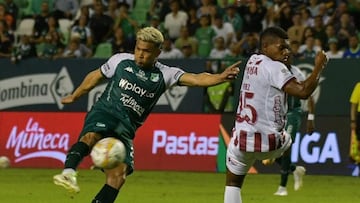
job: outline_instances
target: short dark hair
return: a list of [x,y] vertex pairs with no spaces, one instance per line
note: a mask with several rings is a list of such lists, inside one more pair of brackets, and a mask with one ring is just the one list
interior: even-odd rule
[[277,39],[275,38],[288,39],[288,37],[287,32],[283,29],[279,27],[268,27],[270,28],[266,28],[260,35],[260,46],[263,47],[264,43],[269,43],[273,42],[273,41]]

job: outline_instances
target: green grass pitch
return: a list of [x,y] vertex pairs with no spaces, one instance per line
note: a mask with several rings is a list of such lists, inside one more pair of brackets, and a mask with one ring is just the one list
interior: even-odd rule
[[[127,203],[223,203],[223,197],[225,174],[221,173],[168,172],[162,171],[135,171],[127,180],[117,199],[116,203],[126,202]],[[299,191],[293,191],[293,180],[291,175],[289,178],[288,191],[289,195],[285,197],[274,196],[273,194],[277,188],[279,180],[279,175],[275,174],[252,174],[247,176],[242,192],[244,203],[333,203],[337,202],[344,203],[351,203],[360,202],[360,177],[330,176],[318,176],[308,175],[304,177],[304,187]],[[61,171],[58,169],[2,169],[0,172],[0,202],[9,203],[82,203],[91,202],[92,198],[103,185],[104,177],[101,171],[83,170],[79,171],[78,181],[81,188],[81,192],[74,196],[69,195],[66,191],[52,183],[52,176]]]

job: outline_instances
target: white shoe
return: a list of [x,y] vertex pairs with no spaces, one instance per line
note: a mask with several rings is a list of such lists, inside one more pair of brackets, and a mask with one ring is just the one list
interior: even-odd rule
[[297,166],[294,172],[293,171],[294,179],[294,190],[296,191],[300,189],[302,187],[303,183],[303,176],[305,175],[306,169],[302,166]]
[[279,185],[278,189],[274,194],[274,195],[281,196],[287,196],[288,194],[286,187],[280,186]]
[[80,189],[77,183],[77,179],[76,178],[77,174],[76,172],[72,172],[70,173],[64,173],[56,175],[53,178],[54,184],[57,185],[61,186],[67,190],[72,193],[76,193],[80,192]]

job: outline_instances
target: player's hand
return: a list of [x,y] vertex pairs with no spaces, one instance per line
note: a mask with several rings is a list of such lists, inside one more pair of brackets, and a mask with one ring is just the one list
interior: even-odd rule
[[64,104],[69,104],[74,102],[75,100],[73,95],[71,94],[67,96],[63,98],[62,97],[61,103]]
[[319,68],[324,69],[327,64],[328,60],[329,60],[327,55],[326,54],[324,50],[321,51],[320,51],[316,54],[315,61],[315,67],[321,67]]
[[222,74],[226,80],[231,80],[236,79],[240,71],[239,66],[241,62],[242,61],[237,61],[237,62],[233,64],[227,68],[226,68]]

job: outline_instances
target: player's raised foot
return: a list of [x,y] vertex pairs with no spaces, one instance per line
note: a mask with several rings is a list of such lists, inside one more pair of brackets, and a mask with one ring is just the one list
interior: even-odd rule
[[278,189],[274,194],[274,195],[279,196],[287,196],[288,194],[286,187],[280,186],[279,185]]
[[67,190],[71,193],[79,193],[80,191],[80,189],[77,183],[77,178],[76,180],[77,173],[75,172],[70,172],[68,173],[64,173],[56,175],[53,178],[54,184],[57,185],[61,186]]
[[303,176],[305,175],[306,169],[302,166],[297,166],[294,172],[293,171],[294,181],[294,190],[296,191],[300,189],[302,187],[303,183]]

